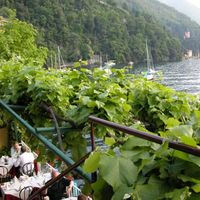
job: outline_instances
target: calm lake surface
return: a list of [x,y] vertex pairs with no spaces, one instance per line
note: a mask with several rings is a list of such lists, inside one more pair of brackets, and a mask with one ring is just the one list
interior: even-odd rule
[[[181,61],[183,62],[169,63],[164,65],[156,66],[156,70],[158,70],[162,71],[163,76],[163,80],[160,82],[165,85],[173,88],[178,91],[182,91],[194,94],[200,94],[200,59],[188,59],[190,60]],[[141,71],[145,71],[146,70],[142,67],[143,68],[137,68],[134,73],[141,73]]]

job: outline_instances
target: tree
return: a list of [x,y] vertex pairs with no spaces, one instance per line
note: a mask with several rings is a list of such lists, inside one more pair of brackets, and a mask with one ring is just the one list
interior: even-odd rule
[[3,61],[8,61],[14,59],[25,64],[43,65],[47,56],[47,49],[43,47],[38,47],[36,44],[36,40],[37,32],[32,25],[25,22],[20,21],[16,19],[9,18],[5,18],[1,17],[0,19],[0,23],[2,24],[0,27],[0,60]]
[[16,11],[14,10],[12,10],[6,7],[2,7],[0,10],[0,16],[4,17],[5,18],[14,19],[16,16]]

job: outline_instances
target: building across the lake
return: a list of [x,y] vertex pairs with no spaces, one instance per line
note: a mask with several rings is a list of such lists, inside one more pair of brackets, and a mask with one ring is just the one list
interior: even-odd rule
[[187,51],[184,56],[186,59],[192,58],[193,54],[192,50],[187,50]]

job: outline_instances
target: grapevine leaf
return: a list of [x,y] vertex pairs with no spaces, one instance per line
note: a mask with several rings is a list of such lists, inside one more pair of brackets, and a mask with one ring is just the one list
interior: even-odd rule
[[153,177],[151,177],[148,183],[148,184],[141,185],[137,185],[136,187],[136,191],[139,195],[139,197],[143,200],[153,200],[158,199],[167,191],[168,187],[161,181],[160,180]]
[[168,126],[165,128],[169,128],[167,129],[174,127],[174,126],[178,126],[180,123],[177,119],[173,118],[168,118],[165,122],[165,124]]
[[183,160],[191,162],[195,164],[200,167],[200,157],[191,155],[188,154],[177,150],[176,149],[173,153],[173,156],[177,157]]
[[165,154],[167,153],[168,147],[168,143],[169,142],[165,141],[164,142],[160,147],[160,148],[156,150],[155,154],[157,157],[161,157]]
[[101,153],[99,152],[92,152],[88,158],[86,160],[84,164],[83,169],[86,170],[84,171],[88,173],[95,172],[98,168],[99,162]]
[[141,149],[137,150],[122,150],[121,153],[122,156],[131,160],[134,162],[136,162],[140,159],[148,159],[150,156],[149,152],[144,149]]
[[200,184],[200,180],[193,178],[191,178],[191,177],[180,174],[178,176],[176,176],[184,182],[190,182]]
[[129,186],[133,185],[137,178],[137,167],[129,160],[125,158],[120,157],[108,156],[104,155],[101,157],[100,164],[100,168],[99,168],[102,178],[107,182],[113,187],[114,191],[116,191],[118,187],[122,184]]
[[196,146],[197,144],[194,138],[192,138],[193,134],[193,131],[192,126],[188,125],[179,125],[181,126],[174,127],[170,129],[170,130],[166,132],[168,136],[174,136],[178,138],[184,143],[192,146]]
[[200,191],[200,182],[199,184],[195,184],[195,185],[191,187],[196,193],[199,193]]
[[105,144],[109,146],[113,146],[111,145],[115,144],[115,139],[114,138],[106,137],[105,140]]
[[151,142],[150,142],[146,140],[135,137],[129,137],[129,138],[125,143],[122,148],[123,149],[127,150],[131,150],[135,148],[135,147],[139,147],[141,146],[146,147],[151,146]]
[[94,184],[93,182],[92,187],[94,191],[93,197],[94,195],[95,199],[104,200],[110,200],[113,194],[113,192],[112,187],[107,184],[103,178],[102,180],[102,177],[98,175],[98,179]]
[[110,200],[120,200],[124,199],[125,194],[129,194],[133,192],[133,188],[132,187],[128,187],[125,185],[121,185],[116,191],[112,197],[112,199]]
[[181,189],[176,189],[171,192],[165,194],[165,198],[169,199],[169,198],[173,200],[184,200],[189,198],[187,197],[189,197],[191,193],[190,194],[189,189],[190,188],[186,187]]
[[114,117],[115,116],[117,111],[116,110],[116,106],[112,104],[108,104],[104,106],[105,111],[106,109],[107,114],[112,122],[113,119]]
[[82,96],[80,100],[83,105],[86,105],[90,103],[91,101],[90,97],[88,96]]

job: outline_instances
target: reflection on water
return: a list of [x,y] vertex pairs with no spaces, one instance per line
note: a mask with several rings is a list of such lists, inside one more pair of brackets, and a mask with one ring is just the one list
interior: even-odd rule
[[[200,94],[200,59],[189,59],[191,60],[186,60],[181,62],[173,63],[169,63],[164,65],[156,66],[156,70],[158,70],[162,71],[163,75],[163,79],[161,83],[167,86],[174,88],[175,90],[182,91],[195,94]],[[137,74],[146,69],[142,68],[137,68],[135,71]]]

